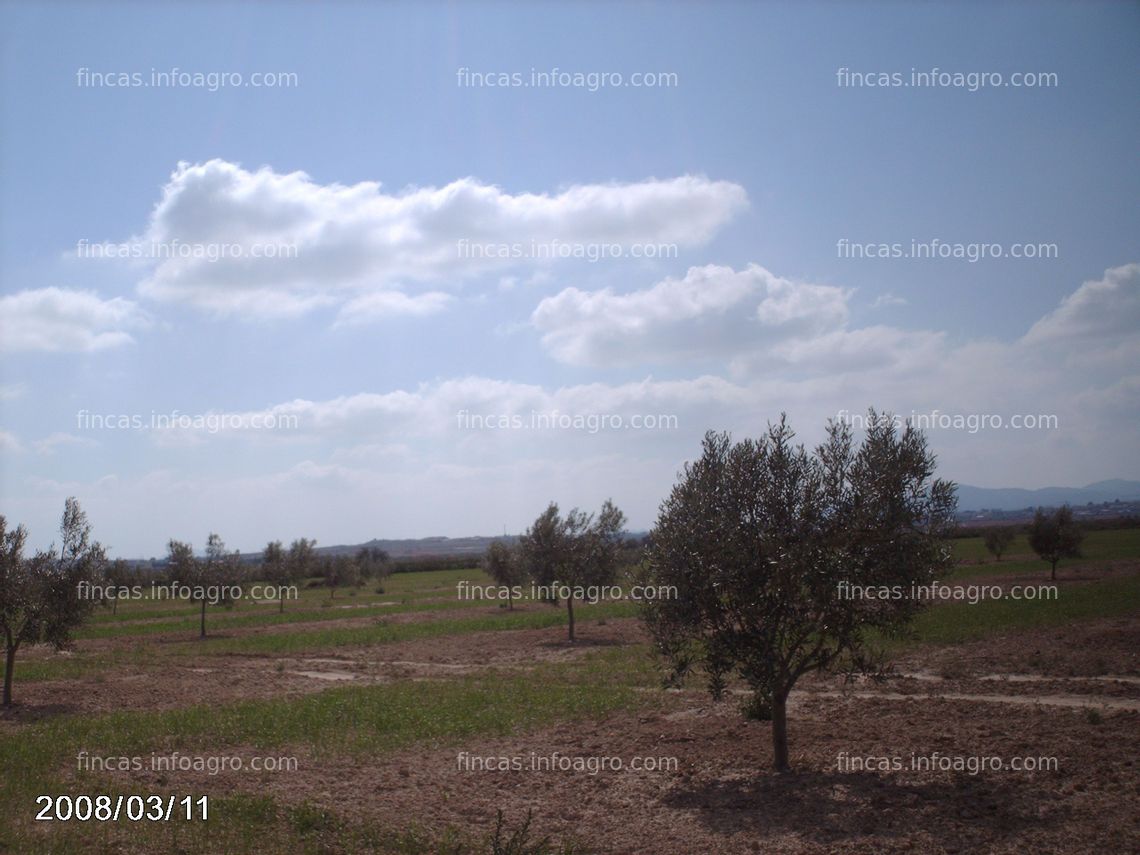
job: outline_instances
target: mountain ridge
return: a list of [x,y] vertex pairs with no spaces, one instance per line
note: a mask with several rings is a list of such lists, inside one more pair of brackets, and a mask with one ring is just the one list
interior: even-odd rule
[[1056,507],[1064,504],[1077,505],[1140,501],[1140,482],[1122,479],[1108,479],[1089,484],[1083,487],[1047,487],[1035,489],[1017,488],[985,488],[968,485],[958,485],[958,507],[960,512],[991,510],[1013,511],[1039,507]]

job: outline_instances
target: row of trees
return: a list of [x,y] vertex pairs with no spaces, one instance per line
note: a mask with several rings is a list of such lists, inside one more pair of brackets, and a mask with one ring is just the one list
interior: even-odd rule
[[388,554],[379,548],[361,548],[353,555],[319,556],[314,539],[296,538],[286,550],[280,541],[270,541],[261,554],[261,563],[252,570],[245,569],[238,552],[228,553],[220,536],[211,532],[208,538],[204,558],[197,558],[189,544],[173,540],[168,543],[167,579],[192,587],[193,598],[201,607],[200,639],[206,637],[206,605],[232,605],[239,593],[252,577],[269,582],[278,589],[279,611],[283,613],[287,591],[316,575],[329,588],[331,600],[339,587],[359,587],[374,579],[382,579],[390,573],[391,566]]
[[384,550],[374,547],[362,547],[354,555],[342,554],[323,558],[318,561],[318,574],[330,591],[330,599],[334,597],[337,587],[360,587],[373,580],[381,581],[391,574],[393,568],[389,556]]
[[21,525],[9,530],[5,517],[0,514],[0,631],[4,635],[5,665],[2,705],[11,707],[16,656],[23,644],[49,643],[59,650],[70,644],[74,631],[99,603],[117,612],[117,604],[127,591],[153,581],[179,587],[171,596],[181,597],[183,591],[200,609],[199,638],[205,638],[208,605],[232,606],[254,579],[273,583],[279,590],[279,609],[283,612],[287,589],[317,575],[333,596],[338,587],[362,585],[369,580],[385,578],[392,569],[388,554],[378,548],[362,548],[353,555],[319,556],[315,540],[295,539],[287,550],[276,540],[266,545],[259,564],[252,566],[242,560],[239,552],[229,552],[217,533],[209,534],[203,556],[196,555],[191,544],[172,539],[168,544],[164,569],[157,574],[133,569],[125,560],[108,561],[104,547],[91,538],[91,524],[76,498],[67,498],[60,526],[60,543],[25,557],[26,529]]
[[[1038,507],[1028,530],[1029,547],[1043,560],[1051,564],[1051,579],[1056,580],[1056,568],[1059,561],[1064,558],[1080,557],[1084,531],[1074,518],[1071,509],[1067,505],[1050,512]],[[1020,529],[1014,526],[987,528],[983,535],[983,541],[986,548],[1000,562],[1003,555],[1015,539]]]

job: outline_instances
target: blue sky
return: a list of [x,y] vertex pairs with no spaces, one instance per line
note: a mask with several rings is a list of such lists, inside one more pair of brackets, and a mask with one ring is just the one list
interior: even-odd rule
[[[4,3],[0,94],[0,345],[0,499],[7,517],[28,524],[34,545],[47,545],[66,495],[79,496],[103,541],[125,556],[159,555],[170,536],[202,543],[210,530],[244,550],[304,535],[328,544],[386,537],[521,531],[550,500],[593,508],[612,495],[636,528],[648,528],[677,471],[709,428],[754,435],[786,409],[805,442],[816,442],[828,417],[873,405],[899,412],[1056,416],[1047,429],[930,430],[942,476],[981,486],[1042,486],[1138,476],[1140,257],[1136,140],[1140,138],[1140,10],[1134,5],[771,4],[216,4]],[[78,244],[294,246],[296,258],[188,263],[77,258]],[[459,256],[457,242],[673,247],[671,257],[481,263]],[[858,87],[837,85],[838,70],[909,73],[919,71],[1056,74],[1055,87]],[[280,88],[108,87],[80,84],[85,73],[170,71],[290,74],[297,84]],[[460,84],[462,71],[529,73],[539,71],[675,74],[672,87],[481,87]],[[1056,258],[840,258],[839,243],[1050,244]],[[479,429],[457,414],[522,415],[556,410],[564,416],[670,417],[666,429]],[[230,429],[106,430],[81,415],[232,416]],[[296,417],[288,430],[249,427],[264,414]]]

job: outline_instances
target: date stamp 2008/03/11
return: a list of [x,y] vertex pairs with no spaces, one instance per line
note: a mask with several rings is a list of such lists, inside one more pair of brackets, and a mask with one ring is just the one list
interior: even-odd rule
[[38,821],[118,822],[121,818],[131,822],[149,821],[153,822],[183,819],[189,821],[197,819],[204,821],[208,820],[208,797],[147,795],[95,795],[61,796],[41,795],[36,797],[36,804],[42,806],[34,818]]

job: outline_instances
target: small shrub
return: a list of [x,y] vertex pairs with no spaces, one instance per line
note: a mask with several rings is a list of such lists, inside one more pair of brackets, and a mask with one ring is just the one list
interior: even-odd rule
[[498,810],[495,830],[488,842],[490,855],[573,855],[584,851],[570,844],[553,845],[548,836],[535,843],[529,842],[530,830],[533,819],[533,811],[529,810],[525,821],[515,831],[508,833],[503,811]]
[[336,819],[330,811],[308,802],[305,802],[289,810],[289,820],[293,828],[301,835],[331,831],[336,827]]
[[744,717],[749,720],[762,721],[772,721],[772,711],[771,704],[759,693],[755,692],[741,705],[741,710]]

